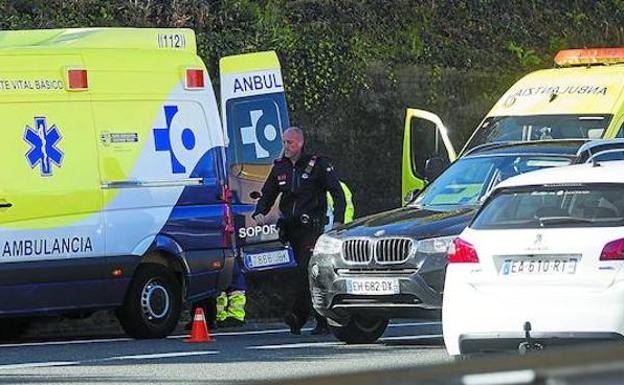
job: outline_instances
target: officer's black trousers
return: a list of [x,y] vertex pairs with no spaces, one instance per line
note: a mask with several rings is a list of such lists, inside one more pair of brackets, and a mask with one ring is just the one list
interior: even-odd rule
[[[323,232],[310,227],[303,226],[288,232],[288,238],[295,254],[295,258],[297,262],[295,297],[294,303],[292,307],[292,311],[297,317],[301,327],[306,323],[312,310],[311,296],[310,291],[308,273],[308,265],[316,241]],[[314,312],[318,324],[323,326],[327,324],[325,318]]]

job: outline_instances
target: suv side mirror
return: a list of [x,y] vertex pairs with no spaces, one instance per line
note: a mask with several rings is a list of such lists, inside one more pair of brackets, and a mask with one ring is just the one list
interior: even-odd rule
[[433,157],[426,160],[425,165],[424,175],[427,182],[431,181],[441,174],[449,163],[442,158],[438,157]]
[[256,191],[251,191],[249,195],[250,198],[255,200],[261,198],[262,196],[262,194],[260,192]]

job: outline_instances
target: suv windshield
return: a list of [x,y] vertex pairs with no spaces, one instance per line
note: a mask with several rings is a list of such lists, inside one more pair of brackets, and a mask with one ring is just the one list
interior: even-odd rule
[[569,165],[572,159],[562,156],[532,155],[493,155],[489,156],[478,156],[461,158],[454,163],[426,188],[410,205],[423,206],[468,205],[478,205],[482,197],[494,186],[503,180],[516,175],[547,167]]
[[471,227],[475,229],[524,229],[554,227],[607,227],[624,225],[624,184],[590,184],[586,185],[554,186],[535,186],[509,189],[503,191],[494,197],[482,210],[475,219]]
[[467,150],[486,143],[496,142],[542,140],[559,139],[596,139],[602,137],[611,120],[612,115],[602,114],[592,115],[546,115],[512,116],[491,117],[485,120],[466,146]]

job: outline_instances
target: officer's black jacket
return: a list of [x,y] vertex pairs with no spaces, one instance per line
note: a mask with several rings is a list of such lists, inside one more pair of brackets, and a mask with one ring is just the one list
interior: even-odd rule
[[327,158],[315,156],[315,163],[308,175],[307,170],[314,155],[303,153],[294,166],[290,160],[284,157],[275,161],[270,173],[262,189],[262,196],[257,204],[254,215],[259,213],[264,215],[268,213],[280,193],[282,194],[279,206],[282,218],[294,217],[299,218],[303,213],[315,218],[325,218],[327,207],[326,191],[330,193],[334,202],[334,216],[338,222],[343,222],[346,203],[344,195],[333,167]]

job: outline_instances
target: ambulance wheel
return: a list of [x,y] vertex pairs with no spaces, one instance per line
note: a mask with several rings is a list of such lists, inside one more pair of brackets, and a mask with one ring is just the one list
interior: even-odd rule
[[363,344],[372,343],[378,340],[387,328],[388,320],[386,319],[374,317],[366,317],[359,315],[353,315],[347,324],[343,326],[335,326],[329,325],[333,335],[339,340],[348,344]]
[[124,303],[117,311],[117,316],[125,332],[131,337],[140,339],[155,338],[163,338],[169,335],[176,327],[179,319],[182,305],[181,292],[181,284],[172,271],[161,264],[141,264],[137,269],[128,289]]

